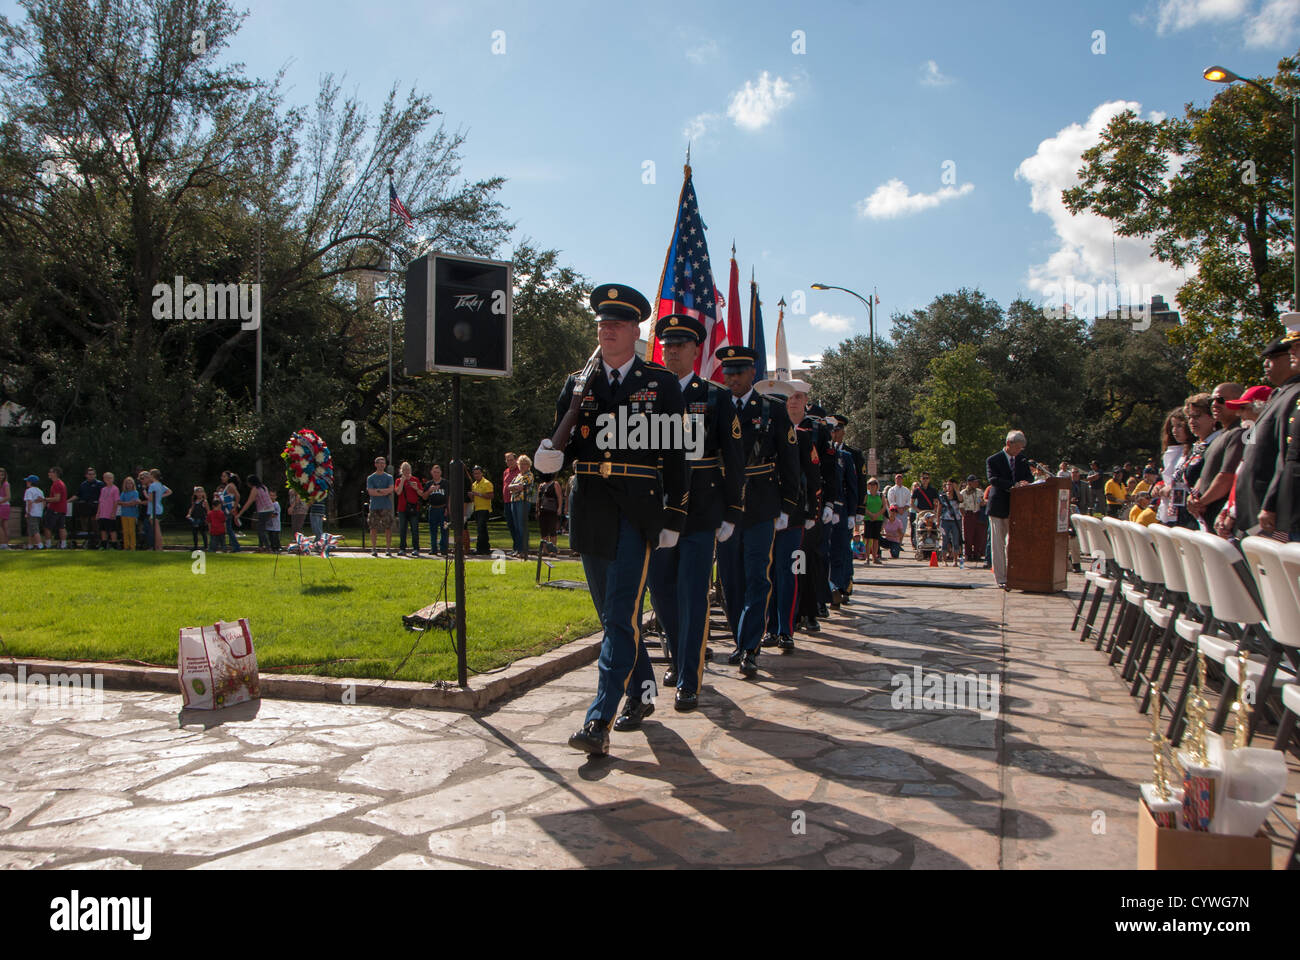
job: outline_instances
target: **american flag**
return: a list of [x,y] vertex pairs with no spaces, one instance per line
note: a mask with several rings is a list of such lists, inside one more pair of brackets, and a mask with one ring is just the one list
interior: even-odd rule
[[407,227],[413,227],[413,223],[408,211],[399,198],[394,186],[390,180],[390,211],[394,213],[405,223]]
[[[700,320],[705,329],[705,340],[695,371],[705,378],[721,382],[721,365],[715,360],[714,351],[727,343],[725,324],[718,321],[718,303],[721,298],[715,287],[705,236],[705,227],[700,217],[691,171],[687,165],[677,208],[676,221],[661,280],[659,301],[655,319],[674,313],[684,314]],[[647,356],[655,362],[662,362],[662,346],[652,331]]]

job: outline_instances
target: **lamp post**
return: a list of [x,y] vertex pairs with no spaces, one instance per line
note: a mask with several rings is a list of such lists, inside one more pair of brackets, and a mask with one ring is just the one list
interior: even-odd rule
[[[869,434],[870,449],[868,457],[869,461],[877,461],[875,397],[874,352],[874,307],[872,299],[864,298],[856,292],[844,287],[819,283],[812,283],[811,290],[839,290],[855,297],[867,307],[869,319]],[[868,466],[869,471],[874,472],[878,467]]]
[[[1289,106],[1293,127],[1293,290],[1292,310],[1300,310],[1300,98],[1292,96]],[[1263,92],[1274,104],[1286,111],[1288,104],[1270,89],[1257,81],[1240,75],[1224,67],[1216,65],[1203,70],[1203,77],[1212,82],[1225,84],[1240,81],[1248,84]]]

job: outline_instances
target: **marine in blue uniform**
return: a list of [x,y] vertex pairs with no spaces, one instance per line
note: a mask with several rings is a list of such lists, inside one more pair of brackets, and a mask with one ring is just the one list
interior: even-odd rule
[[834,414],[835,423],[832,427],[832,439],[841,466],[842,496],[835,506],[835,513],[839,519],[834,520],[829,539],[830,555],[829,583],[831,592],[831,607],[838,607],[844,599],[847,587],[851,588],[852,574],[852,529],[858,508],[859,496],[857,465],[851,451],[844,448],[843,439],[847,418]]
[[[688,497],[684,453],[680,441],[684,406],[677,378],[665,368],[636,357],[639,323],[650,316],[650,306],[642,294],[622,284],[602,284],[591,295],[601,353],[580,393],[574,389],[581,375],[570,375],[557,403],[557,431],[577,398],[576,417],[562,451],[544,439],[533,461],[540,473],[554,473],[571,465],[578,478],[571,509],[571,544],[580,554],[595,607],[601,619],[604,635],[598,666],[598,688],[582,728],[569,739],[570,746],[597,757],[608,752],[609,730],[624,694],[632,691],[638,720],[654,711],[655,680],[640,632],[641,604],[653,550],[675,546],[686,515]],[[677,419],[677,446],[662,444],[671,437],[660,432]]]
[[[739,422],[727,390],[696,375],[694,371],[707,332],[699,319],[676,313],[659,319],[655,332],[663,348],[664,365],[678,378],[686,413],[693,426],[686,457],[689,489],[688,511],[677,546],[652,553],[648,589],[665,638],[665,652],[671,662],[663,686],[676,688],[674,709],[684,712],[697,708],[704,667],[704,652],[708,637],[708,599],[714,560],[715,536],[720,545],[732,537],[743,516],[741,502],[744,468]],[[626,713],[615,722],[615,730],[632,729],[640,723]]]
[[737,645],[729,660],[748,678],[756,675],[759,648],[766,621],[771,589],[771,569],[774,534],[789,527],[789,516],[798,504],[798,471],[797,438],[783,404],[765,398],[754,389],[754,349],[741,346],[726,346],[716,352],[736,415],[745,462],[744,515],[740,531],[718,548],[718,564],[728,621]]
[[806,570],[798,575],[796,629],[811,633],[820,632],[817,616],[825,616],[827,612],[821,605],[830,598],[827,568],[828,534],[834,519],[834,504],[841,499],[840,463],[832,444],[830,430],[826,427],[824,409],[815,403],[807,407],[807,414],[795,431],[798,435],[807,437],[820,469],[820,495],[813,525],[808,528],[806,519],[803,546]]

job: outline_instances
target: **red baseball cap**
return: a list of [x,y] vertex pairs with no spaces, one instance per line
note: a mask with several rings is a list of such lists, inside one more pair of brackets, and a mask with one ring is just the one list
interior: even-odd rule
[[1274,389],[1269,385],[1257,385],[1246,390],[1238,400],[1226,400],[1225,404],[1234,409],[1241,409],[1254,402],[1266,402]]

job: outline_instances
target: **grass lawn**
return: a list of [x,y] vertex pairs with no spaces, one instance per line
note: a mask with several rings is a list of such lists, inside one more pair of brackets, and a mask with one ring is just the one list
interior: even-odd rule
[[[440,598],[446,569],[448,594],[454,593],[454,571],[440,560],[337,558],[332,563],[311,556],[301,560],[303,584],[299,583],[299,558],[282,554],[273,577],[275,557],[246,552],[239,555],[207,554],[205,574],[195,574],[187,552],[1,551],[0,654],[60,659],[140,662],[175,667],[179,628],[248,617],[261,670],[346,677],[385,678],[410,654],[395,680],[455,680],[456,656],[448,631],[417,633],[404,630],[400,618]],[[599,624],[588,592],[537,587],[534,563],[506,562],[502,574],[493,574],[491,561],[466,564],[468,661],[471,674],[487,671],[595,631]],[[585,579],[578,561],[556,564],[554,578]]]

